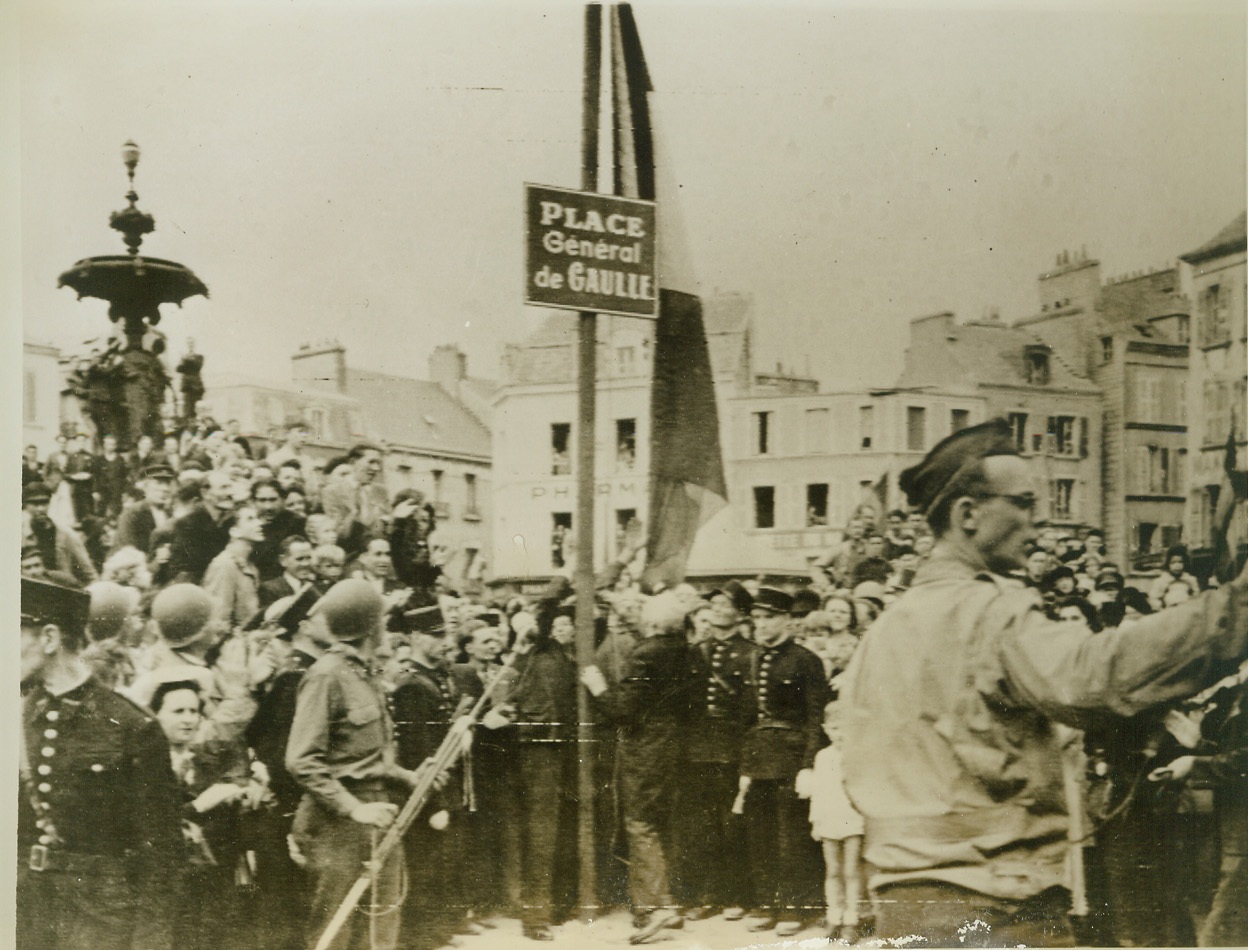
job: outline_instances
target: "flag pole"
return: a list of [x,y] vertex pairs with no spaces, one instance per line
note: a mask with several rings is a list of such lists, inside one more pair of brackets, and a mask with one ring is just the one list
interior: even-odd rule
[[[575,572],[577,665],[582,671],[594,662],[595,639],[594,522],[596,383],[596,314],[587,310],[579,313],[578,354],[577,499],[575,533],[577,539]],[[577,707],[579,900],[582,918],[592,920],[597,910],[594,777],[596,754],[592,713],[587,688],[579,686]],[[589,3],[585,9],[584,72],[582,140],[582,191],[597,191],[600,105],[600,74],[602,59],[601,4]]]

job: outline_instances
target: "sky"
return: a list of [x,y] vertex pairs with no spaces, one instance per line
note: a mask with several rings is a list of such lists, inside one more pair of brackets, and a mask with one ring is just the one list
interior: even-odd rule
[[[108,330],[105,304],[56,287],[57,276],[83,257],[125,251],[107,216],[126,204],[120,145],[131,138],[143,149],[136,177],[139,206],[157,218],[142,252],[182,262],[207,283],[212,296],[162,310],[174,355],[193,337],[209,383],[225,374],[288,381],[290,355],[303,342],[337,338],[354,366],[423,377],[432,347],[453,342],[467,352],[472,375],[497,378],[503,343],[522,339],[544,315],[523,305],[523,182],[579,186],[582,5],[568,2],[134,2],[43,0],[17,6],[18,110],[20,301],[25,337],[71,349]],[[1166,265],[1212,236],[1245,207],[1245,6],[1221,2],[1046,3],[638,3],[633,6],[656,94],[655,101],[701,287],[752,295],[759,361],[814,374],[828,390],[890,384],[899,370],[910,318],[946,309],[972,320],[995,308],[1008,322],[1037,310],[1035,279],[1064,250],[1086,249],[1107,276]]]

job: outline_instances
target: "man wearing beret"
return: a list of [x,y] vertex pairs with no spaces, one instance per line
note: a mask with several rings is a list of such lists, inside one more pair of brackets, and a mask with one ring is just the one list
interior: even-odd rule
[[913,585],[871,626],[845,675],[848,714],[844,738],[844,768],[848,795],[866,819],[866,859],[876,870],[871,883],[879,898],[877,935],[886,939],[919,936],[936,945],[958,944],[969,926],[986,931],[991,945],[1073,946],[1063,871],[1070,842],[1057,722],[1080,728],[1193,694],[1236,668],[1248,653],[1248,577],[1165,612],[1138,620],[1128,631],[1110,630],[1094,635],[1084,624],[1048,620],[1039,595],[1005,576],[1022,567],[1036,528],[1031,517],[1037,499],[1028,466],[1018,455],[1006,421],[998,419],[950,435],[899,480],[911,504],[923,511],[938,540],[930,560],[917,572]]
[[[315,880],[310,923],[311,941],[317,941],[371,857],[374,838],[394,821],[399,805],[418,776],[397,764],[393,725],[376,657],[382,631],[383,599],[366,581],[351,579],[337,583],[320,601],[317,611],[335,641],[304,675],[299,687],[295,715],[286,750],[286,769],[303,790],[292,832]],[[395,848],[377,870],[373,893],[359,906],[329,945],[337,950],[355,949],[392,950],[398,942],[404,863],[402,849]]]
[[22,578],[20,678],[28,691],[24,701],[20,759],[18,909],[17,947],[33,950],[158,950],[169,947],[169,887],[181,853],[180,792],[173,775],[167,742],[157,720],[95,679],[79,655],[85,643],[90,597],[84,592],[45,581]]
[[822,743],[821,722],[829,691],[821,659],[793,641],[792,596],[776,588],[761,587],[754,599],[752,612],[757,649],[751,657],[748,681],[753,718],[742,744],[740,775],[749,781],[744,804],[754,901],[760,917],[749,925],[755,932],[776,928],[777,936],[793,936],[801,930],[816,889],[818,850],[809,832],[808,803],[814,758]]
[[722,589],[710,592],[710,638],[689,647],[692,673],[695,684],[687,746],[687,758],[680,793],[682,801],[680,877],[691,901],[686,916],[699,920],[722,910],[728,919],[740,919],[749,905],[748,865],[739,858],[745,851],[744,825],[731,811],[738,790],[741,741],[754,716],[748,684],[755,646],[741,635],[741,622],[752,610],[753,598],[738,581],[729,581]]

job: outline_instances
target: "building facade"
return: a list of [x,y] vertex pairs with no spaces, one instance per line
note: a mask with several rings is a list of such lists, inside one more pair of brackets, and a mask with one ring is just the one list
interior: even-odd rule
[[1187,404],[1200,413],[1200,424],[1189,427],[1187,443],[1190,479],[1186,498],[1185,537],[1191,549],[1208,556],[1213,542],[1213,521],[1223,481],[1228,440],[1234,441],[1238,471],[1248,469],[1248,444],[1245,436],[1248,407],[1248,306],[1246,302],[1246,259],[1245,214],[1241,214],[1206,243],[1180,257],[1180,282],[1191,304],[1190,370],[1187,391]]
[[66,409],[63,405],[64,375],[59,363],[61,355],[59,349],[54,346],[23,340],[23,446],[35,444],[39,451],[39,457],[43,459],[56,448],[56,438],[61,431]]
[[1082,253],[1063,252],[1052,269],[1038,276],[1039,311],[1015,324],[1052,346],[1055,354],[1102,390],[1103,440],[1093,446],[1101,461],[1103,490],[1099,525],[1104,528],[1109,559],[1134,571],[1157,568],[1168,546],[1180,541],[1188,467],[1186,390],[1188,367],[1189,306],[1179,290],[1177,269],[1163,268],[1102,282],[1099,262]]

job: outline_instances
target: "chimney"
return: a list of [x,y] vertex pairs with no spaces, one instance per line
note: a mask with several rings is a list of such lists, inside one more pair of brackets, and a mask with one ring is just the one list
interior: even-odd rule
[[467,378],[467,356],[454,344],[445,344],[435,347],[429,358],[429,378],[439,385],[458,401],[460,395],[460,383]]
[[347,394],[347,378],[345,360],[345,349],[340,342],[335,340],[302,344],[292,357],[292,380],[298,386],[309,389]]

